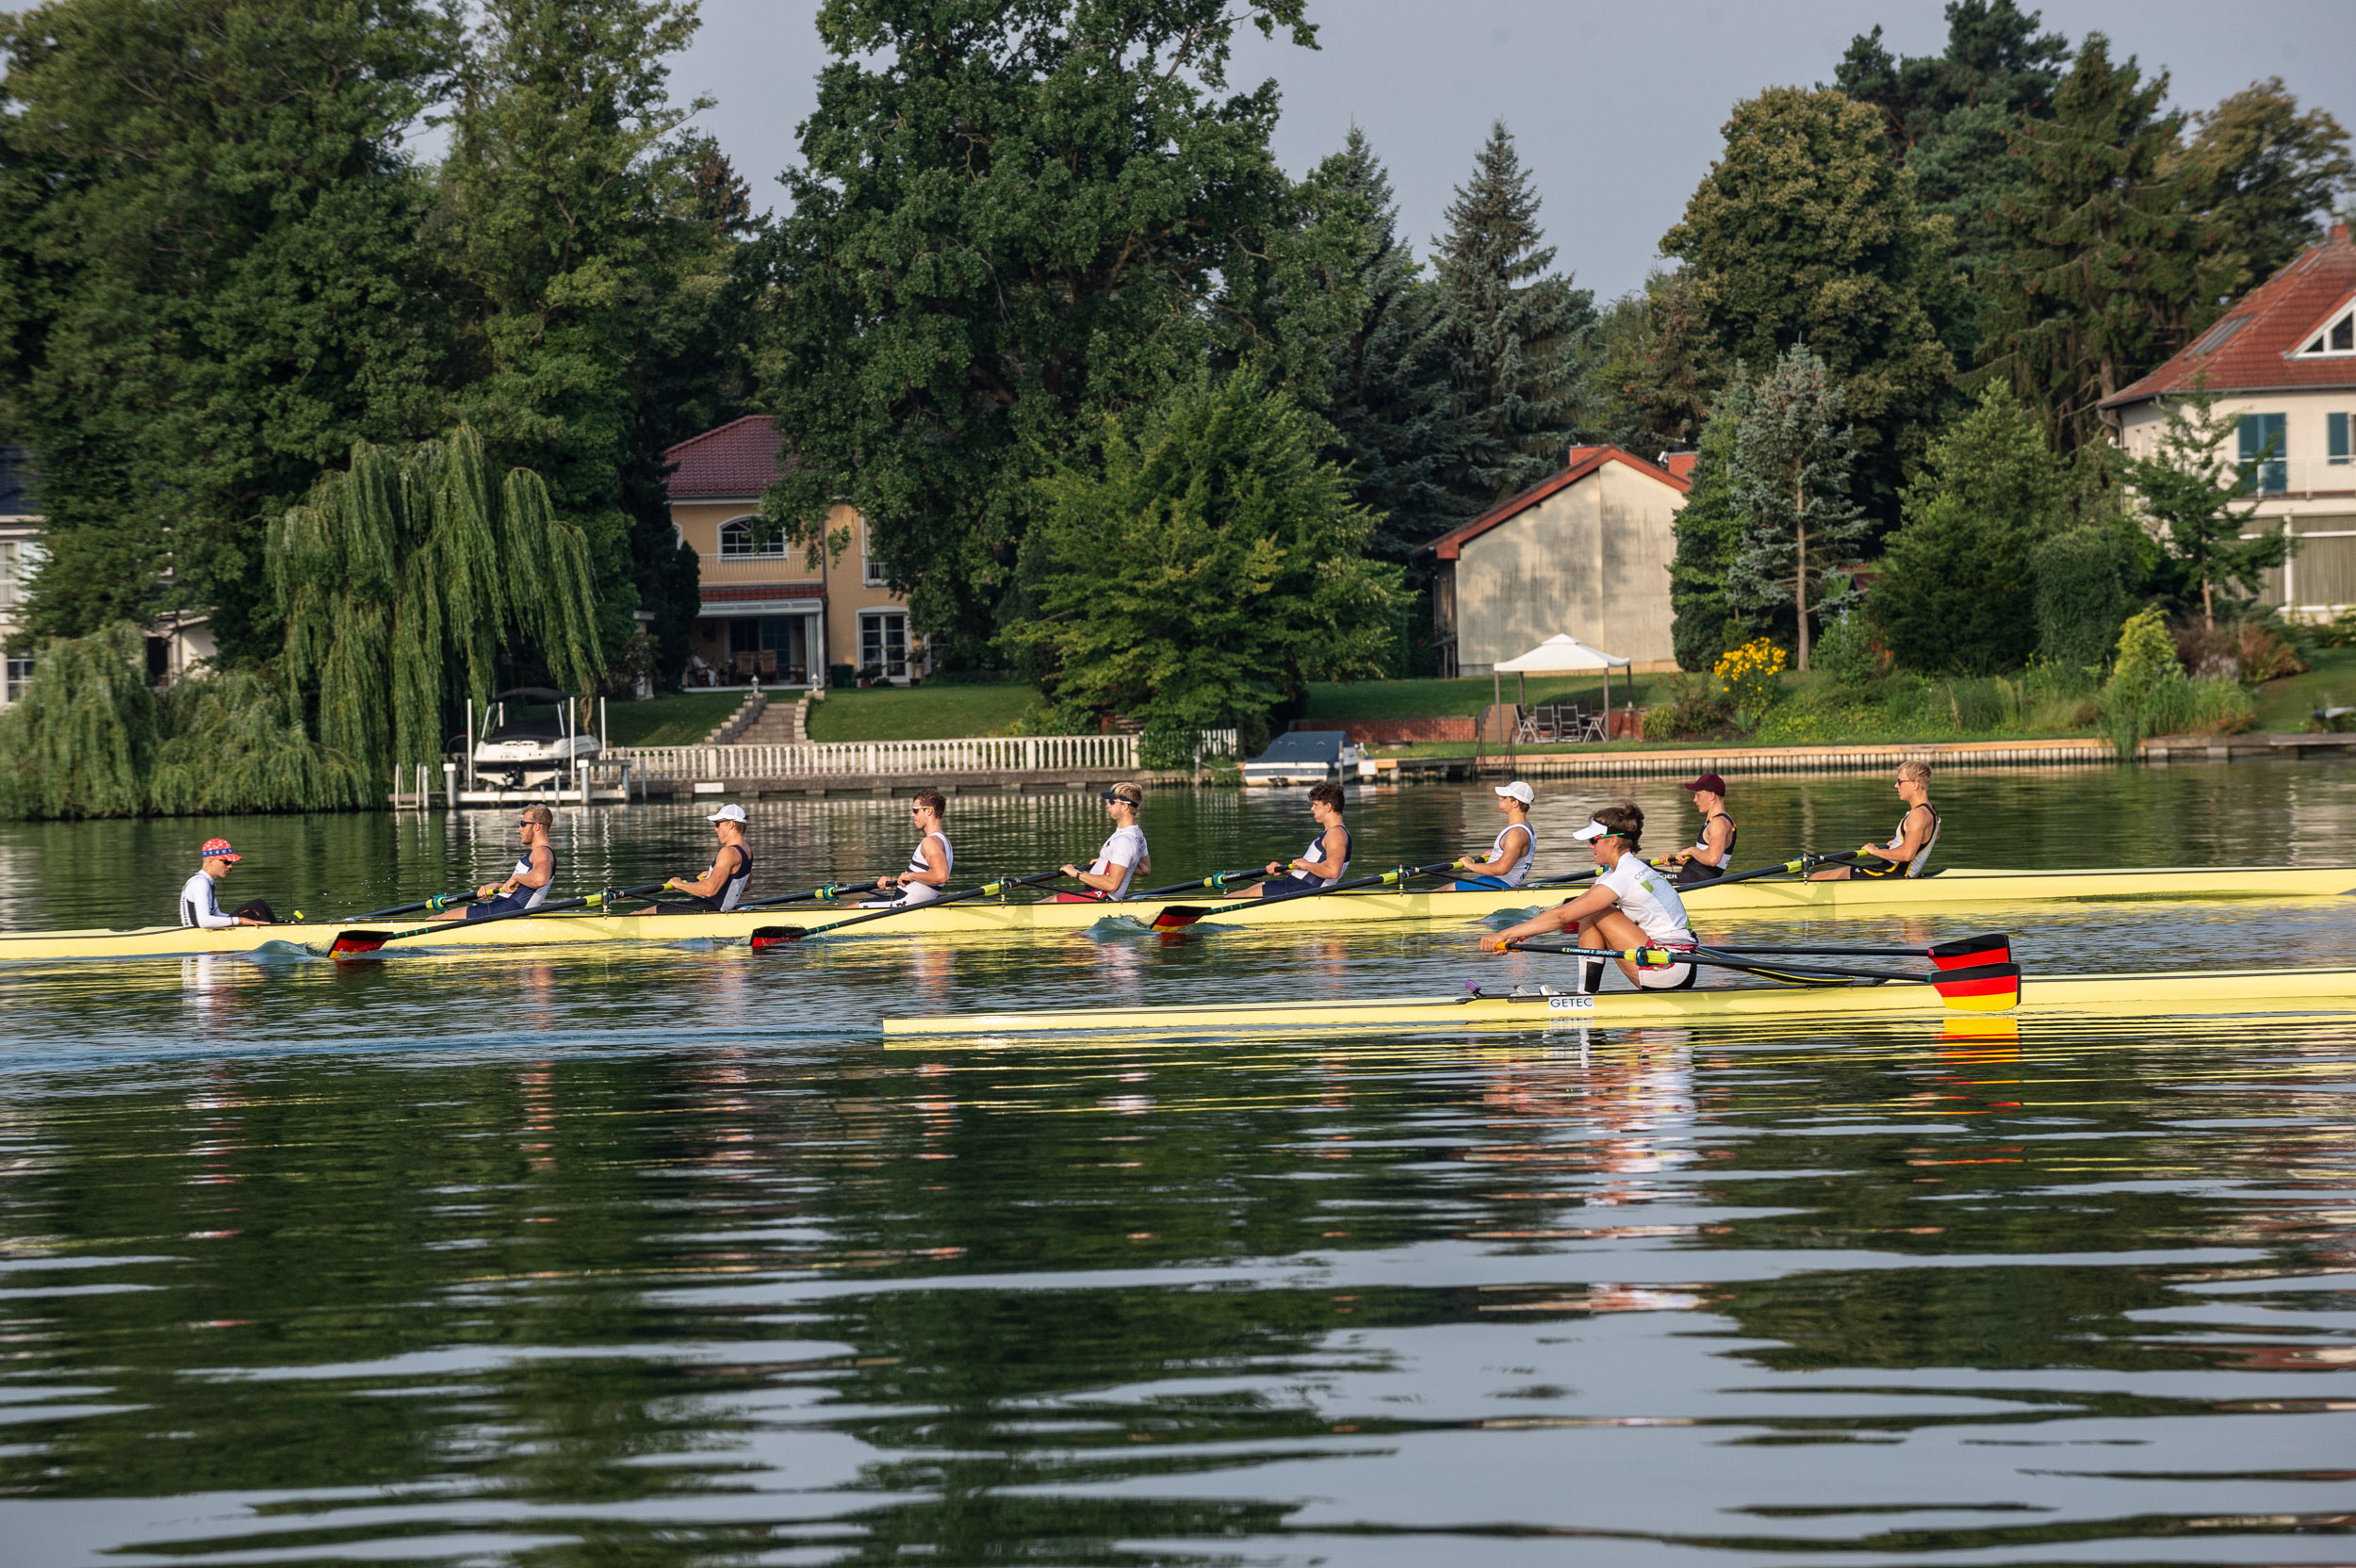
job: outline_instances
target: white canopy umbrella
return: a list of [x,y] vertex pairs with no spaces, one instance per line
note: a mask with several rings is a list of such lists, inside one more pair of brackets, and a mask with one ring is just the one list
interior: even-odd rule
[[1501,703],[1501,673],[1517,674],[1517,707],[1526,694],[1527,674],[1578,674],[1601,672],[1604,679],[1604,724],[1607,736],[1610,731],[1610,671],[1612,666],[1629,666],[1630,660],[1598,650],[1567,634],[1558,634],[1517,657],[1493,665],[1493,690],[1496,702]]

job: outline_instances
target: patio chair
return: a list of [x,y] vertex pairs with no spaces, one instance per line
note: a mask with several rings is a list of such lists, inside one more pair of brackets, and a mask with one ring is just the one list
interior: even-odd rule
[[1602,742],[1609,739],[1605,719],[1600,712],[1587,712],[1582,717],[1578,737],[1580,742]]
[[1524,710],[1515,728],[1514,737],[1515,743],[1533,743],[1541,741],[1540,727],[1540,714],[1545,710],[1533,708]]
[[750,651],[741,651],[732,655],[729,667],[733,684],[747,684],[754,678],[757,667],[757,655]]
[[759,676],[762,680],[774,683],[778,668],[778,655],[776,649],[763,649],[759,651],[757,668]]

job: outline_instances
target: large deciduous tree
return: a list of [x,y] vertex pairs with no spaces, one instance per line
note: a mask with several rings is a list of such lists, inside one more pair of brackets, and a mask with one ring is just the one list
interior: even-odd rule
[[433,193],[404,155],[401,139],[450,79],[458,38],[441,8],[414,0],[57,0],[0,21],[8,69],[0,122],[0,419],[39,455],[50,560],[38,583],[29,621],[38,633],[78,634],[174,610],[205,610],[228,658],[263,652],[275,635],[258,550],[263,516],[291,501],[354,439],[396,440],[432,429],[457,345],[430,245],[420,245]]
[[2349,135],[2326,109],[2302,110],[2278,76],[2227,96],[2211,111],[2194,116],[2193,130],[2175,164],[2188,183],[2187,199],[2218,226],[2225,248],[2239,259],[2243,282],[2261,282],[2323,237],[2323,221],[2356,175],[2348,152]]
[[[1292,192],[1268,148],[1278,106],[1274,85],[1223,96],[1235,16],[1222,0],[1039,0],[980,8],[959,0],[826,1],[817,26],[831,57],[801,136],[802,163],[784,176],[794,203],[779,245],[780,287],[765,397],[794,446],[795,462],[764,500],[767,514],[805,541],[822,540],[829,505],[846,499],[862,511],[875,549],[920,626],[978,654],[995,629],[1048,474],[1114,415],[1192,375],[1221,334],[1222,274],[1250,275],[1292,215]],[[1265,30],[1313,42],[1301,0],[1253,0],[1240,12]]]
[[1008,628],[1004,640],[1041,662],[1043,692],[1070,714],[1118,712],[1139,718],[1164,756],[1182,762],[1200,727],[1238,724],[1249,741],[1264,735],[1269,712],[1303,696],[1303,681],[1380,676],[1400,596],[1399,567],[1366,558],[1375,520],[1351,500],[1346,472],[1319,457],[1322,423],[1249,369],[1223,376],[1205,371],[1150,408],[1107,422],[1098,461],[1069,464],[1045,484],[1051,506],[1025,541],[1024,575],[1036,583],[1036,613]]
[[1577,406],[1588,330],[1595,320],[1592,294],[1550,270],[1556,254],[1538,221],[1540,202],[1504,122],[1497,122],[1477,158],[1473,174],[1447,209],[1448,232],[1433,241],[1432,272],[1456,411],[1464,423],[1464,439],[1447,466],[1457,521],[1470,516],[1559,470],[1578,428]]
[[2098,404],[2168,358],[2209,320],[2241,270],[2220,227],[2195,208],[2176,154],[2183,115],[2164,107],[2168,76],[2144,79],[2133,59],[2114,65],[2104,35],[2089,32],[2055,98],[2053,118],[2026,122],[2014,135],[2009,148],[2021,178],[2002,204],[2004,255],[1988,279],[1988,351],[2021,400],[2037,410],[2060,450],[2068,451],[2102,437]]
[[1837,91],[1776,88],[1738,105],[1725,130],[1725,151],[1690,200],[1683,220],[1663,236],[1663,253],[1684,260],[1710,328],[1727,352],[1762,375],[1803,340],[1843,391],[1845,416],[1857,429],[1855,498],[1879,523],[1890,519],[1906,464],[1918,456],[1955,368],[1922,298],[1924,287],[1939,286],[1943,266],[1936,238],[1916,209],[1908,181],[1888,159],[1881,113]]
[[1801,343],[1787,351],[1752,389],[1736,436],[1729,467],[1733,506],[1742,522],[1739,547],[1727,569],[1728,598],[1738,610],[1764,610],[1789,604],[1795,619],[1796,670],[1808,670],[1813,619],[1843,609],[1855,590],[1825,581],[1847,563],[1869,531],[1870,522],[1848,497],[1856,435],[1845,420],[1844,396],[1821,358]]

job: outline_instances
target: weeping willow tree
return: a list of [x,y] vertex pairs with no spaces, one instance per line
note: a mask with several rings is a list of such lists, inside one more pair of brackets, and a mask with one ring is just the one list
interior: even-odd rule
[[205,672],[184,679],[161,696],[147,686],[144,634],[135,624],[119,623],[85,638],[52,640],[40,650],[34,677],[23,697],[0,717],[0,816],[64,818],[348,808],[365,805],[383,789],[352,758],[317,743],[294,719],[279,683],[254,671]]
[[295,711],[314,718],[320,743],[359,762],[372,780],[441,758],[446,703],[467,695],[489,700],[499,651],[519,643],[535,651],[559,687],[579,694],[593,691],[601,667],[587,540],[581,530],[554,516],[545,482],[529,469],[512,469],[495,483],[479,433],[462,426],[446,439],[395,451],[355,442],[348,469],[321,476],[306,499],[270,525],[267,550],[270,585],[286,630],[280,674]]

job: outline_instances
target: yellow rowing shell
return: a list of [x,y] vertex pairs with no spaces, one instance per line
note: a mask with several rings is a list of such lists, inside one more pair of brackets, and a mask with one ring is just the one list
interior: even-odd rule
[[[2224,867],[2037,872],[1955,869],[1930,877],[1815,882],[1772,879],[1685,889],[1682,895],[1695,919],[1958,912],[2076,902],[2326,898],[2356,891],[2356,868]],[[1581,890],[1577,887],[1462,892],[1375,890],[1234,906],[1210,898],[1120,904],[976,901],[917,910],[853,927],[843,936],[902,938],[1074,932],[1112,918],[1148,926],[1164,907],[1218,908],[1217,923],[1229,927],[1319,928],[1389,922],[1465,923],[1550,905]],[[578,911],[474,924],[458,922],[401,945],[439,948],[744,940],[756,928],[787,924],[813,927],[861,911],[834,904],[727,914],[687,913],[640,916]],[[321,953],[351,922],[204,930],[174,926],[0,935],[0,961],[153,957],[246,953],[277,943]],[[415,917],[367,922],[368,929],[405,929]]]
[[1672,991],[1611,991],[1596,995],[1447,996],[1359,1001],[1333,1000],[884,1019],[882,1031],[889,1037],[934,1039],[952,1036],[1016,1039],[1043,1035],[1112,1034],[1168,1037],[1217,1034],[1303,1036],[1480,1028],[1615,1027],[1725,1021],[1775,1022],[1809,1019],[1953,1019],[1973,1027],[2004,1019],[2216,1017],[2219,1015],[2356,1018],[2356,968],[2108,974],[2023,978],[2020,1004],[2004,1014],[1950,1012],[1928,985],[1801,988],[1746,986]]

